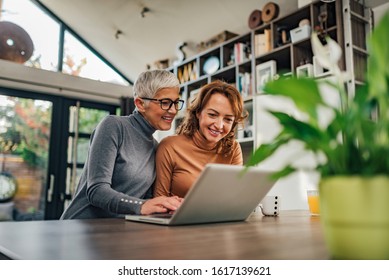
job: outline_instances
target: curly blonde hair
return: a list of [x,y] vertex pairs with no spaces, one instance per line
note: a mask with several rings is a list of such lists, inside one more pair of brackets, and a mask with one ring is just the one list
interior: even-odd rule
[[231,152],[231,148],[235,140],[235,129],[238,124],[243,124],[244,120],[248,117],[248,113],[244,108],[242,96],[235,87],[223,81],[217,80],[203,86],[196,97],[188,107],[186,114],[184,119],[178,127],[176,131],[177,134],[182,134],[191,137],[199,130],[199,121],[197,116],[204,108],[213,94],[221,94],[228,98],[234,113],[234,122],[230,131],[223,139],[221,139],[217,145],[217,151],[223,154],[228,154]]

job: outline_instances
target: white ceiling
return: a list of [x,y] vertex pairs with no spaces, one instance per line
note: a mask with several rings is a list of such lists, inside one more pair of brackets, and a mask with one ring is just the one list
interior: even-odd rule
[[[107,0],[41,0],[41,2],[77,33],[120,71],[131,80],[134,81],[140,72],[144,71],[148,65],[154,68],[154,61],[169,59],[171,63],[177,59],[178,52],[177,48],[180,43],[187,42],[188,46],[183,49],[188,57],[196,54],[196,45],[226,30],[239,34],[249,33],[248,18],[252,11],[256,9],[262,10],[263,6],[270,1],[260,0]],[[287,14],[298,8],[298,0],[279,0],[274,2],[280,6],[280,16]],[[372,6],[389,2],[386,0],[364,1]],[[151,10],[141,17],[141,11],[145,6]],[[115,35],[119,29],[122,33],[116,39]]]

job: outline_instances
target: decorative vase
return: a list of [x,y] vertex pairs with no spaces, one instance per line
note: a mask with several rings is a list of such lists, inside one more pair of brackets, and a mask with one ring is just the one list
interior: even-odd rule
[[366,177],[352,176],[332,176],[334,177],[323,178],[320,182],[319,188],[320,194],[320,210],[321,220],[324,230],[324,234],[326,243],[332,258],[337,259],[389,259],[389,177],[385,176]]

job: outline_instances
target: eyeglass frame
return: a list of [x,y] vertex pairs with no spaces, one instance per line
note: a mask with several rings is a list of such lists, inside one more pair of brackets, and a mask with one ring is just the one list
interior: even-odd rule
[[[175,108],[178,112],[179,111],[183,108],[185,101],[181,99],[174,101],[169,98],[164,98],[160,99],[150,98],[142,97],[140,98],[145,100],[152,101],[156,101],[160,103],[160,105],[161,109],[166,111],[170,110],[173,104],[175,104]],[[163,101],[169,101],[170,103],[170,105],[165,110],[163,107]],[[180,103],[181,105],[181,107],[179,109],[178,107]]]

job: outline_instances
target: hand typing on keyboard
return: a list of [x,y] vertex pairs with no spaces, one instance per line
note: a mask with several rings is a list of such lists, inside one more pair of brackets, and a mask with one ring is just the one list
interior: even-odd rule
[[142,215],[146,215],[154,213],[169,213],[178,209],[183,201],[183,198],[181,198],[177,196],[168,197],[164,196],[161,196],[148,200],[142,205],[141,212]]

